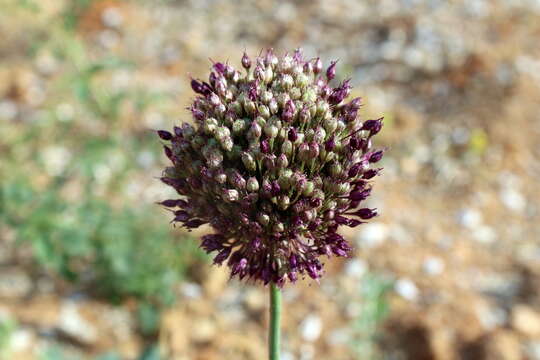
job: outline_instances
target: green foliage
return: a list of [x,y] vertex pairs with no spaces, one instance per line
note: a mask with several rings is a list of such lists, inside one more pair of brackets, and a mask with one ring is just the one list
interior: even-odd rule
[[0,318],[0,360],[9,359],[9,355],[11,338],[13,332],[16,328],[16,323],[14,320],[7,318]]
[[148,208],[115,210],[104,200],[90,197],[79,203],[70,204],[62,199],[58,192],[53,189],[38,194],[25,180],[19,179],[2,185],[0,189],[2,204],[0,211],[0,219],[15,229],[18,241],[30,244],[39,263],[67,279],[77,282],[83,280],[100,294],[116,299],[128,296],[133,296],[162,304],[170,304],[174,299],[174,285],[180,281],[190,260],[197,257],[196,242],[191,239],[174,240],[169,233],[168,227],[149,215],[157,210]]
[[354,323],[352,328],[353,336],[353,341],[351,344],[352,349],[357,355],[359,359],[375,360],[380,358],[376,344],[378,333],[378,327],[388,314],[389,310],[388,302],[386,300],[386,296],[388,292],[392,287],[392,283],[381,276],[368,273],[362,280],[360,291],[361,310],[359,315]]

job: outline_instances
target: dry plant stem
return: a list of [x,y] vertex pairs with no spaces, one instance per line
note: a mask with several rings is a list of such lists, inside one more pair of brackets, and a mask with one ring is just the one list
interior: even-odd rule
[[278,286],[273,283],[269,287],[270,299],[270,317],[269,340],[269,360],[279,360],[280,356],[280,328],[281,306],[281,291]]

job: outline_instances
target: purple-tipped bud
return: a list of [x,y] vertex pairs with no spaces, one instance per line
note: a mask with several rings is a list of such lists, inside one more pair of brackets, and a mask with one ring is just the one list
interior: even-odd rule
[[315,74],[319,74],[322,71],[323,65],[321,60],[318,56],[314,61],[313,66],[313,70]]
[[215,264],[221,265],[229,256],[231,252],[231,248],[227,247],[227,248],[222,249],[216,256],[213,261],[214,261],[214,265]]
[[159,137],[163,140],[167,140],[165,141],[171,140],[173,136],[172,135],[170,132],[163,130],[158,130],[157,133]]
[[333,136],[325,142],[325,150],[329,152],[329,151],[333,151],[336,145],[334,136]]
[[263,154],[268,154],[270,151],[270,147],[269,143],[267,139],[261,141],[260,145],[260,149]]
[[278,182],[277,181],[273,181],[271,184],[271,194],[274,196],[279,195],[281,191],[281,188]]
[[288,139],[292,142],[294,143],[297,140],[298,136],[298,132],[296,128],[295,127],[291,127],[289,130],[288,135]]
[[283,121],[288,122],[292,121],[293,118],[296,110],[294,103],[292,100],[288,100],[285,104],[285,106],[281,117]]
[[217,62],[213,64],[213,69],[216,71],[220,74],[225,75],[226,71],[226,65],[220,62]]
[[366,200],[370,193],[370,189],[366,189],[364,190],[360,190],[352,191],[349,196],[349,200],[350,199],[354,201],[361,201]]
[[369,157],[369,162],[371,163],[375,163],[381,160],[383,156],[384,152],[381,150],[380,150],[373,152]]
[[191,86],[194,92],[204,95],[206,94],[205,88],[201,82],[195,79],[192,79],[191,82]]
[[362,130],[365,130],[370,131],[370,136],[372,136],[376,134],[381,130],[383,122],[383,118],[378,118],[380,119],[373,120],[369,120],[365,121],[362,127]]
[[376,209],[362,208],[351,214],[359,217],[362,219],[367,220],[372,218],[378,215]]
[[363,174],[362,178],[367,180],[371,179],[377,175],[379,174],[380,169],[369,169]]
[[326,75],[326,76],[329,82],[331,80],[335,77],[336,73],[336,67],[337,61],[332,61],[330,66],[327,68]]
[[251,60],[248,55],[247,55],[245,51],[244,53],[241,60],[242,65],[247,71],[251,66]]

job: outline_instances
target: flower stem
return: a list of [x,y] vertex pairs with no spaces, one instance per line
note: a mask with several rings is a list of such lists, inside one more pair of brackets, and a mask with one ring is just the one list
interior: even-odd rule
[[269,341],[269,360],[279,360],[280,356],[280,328],[281,306],[281,291],[273,282],[270,287],[270,318]]

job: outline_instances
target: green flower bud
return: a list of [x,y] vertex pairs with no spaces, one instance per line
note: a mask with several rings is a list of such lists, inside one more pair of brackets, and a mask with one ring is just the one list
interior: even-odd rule
[[309,160],[310,160],[310,148],[308,144],[306,143],[302,143],[298,148],[298,159],[305,162]]
[[282,169],[279,176],[278,181],[279,184],[282,189],[289,189],[293,184],[293,171],[290,169]]
[[299,87],[303,88],[307,86],[309,83],[309,77],[306,75],[302,73],[298,73],[300,74],[296,75],[296,83]]
[[291,141],[290,140],[287,140],[283,141],[281,149],[282,154],[284,154],[288,157],[290,157],[292,153],[293,147],[293,145]]
[[257,220],[261,225],[266,226],[269,224],[270,220],[270,216],[264,213],[259,213],[258,217],[257,215]]
[[344,182],[346,183],[340,183],[338,184],[337,193],[341,195],[343,195],[349,193],[351,186],[349,182]]
[[299,121],[302,123],[306,123],[310,121],[311,119],[311,114],[309,109],[305,107],[300,111],[299,116]]
[[243,112],[243,108],[241,104],[238,100],[236,100],[230,104],[230,108],[232,108],[235,113],[240,116]]
[[260,105],[258,108],[260,116],[267,119],[271,116],[270,111],[268,107],[264,105]]
[[315,131],[313,138],[313,141],[319,144],[323,144],[326,138],[326,132],[322,127],[318,127]]
[[242,134],[245,130],[247,127],[247,122],[243,119],[237,119],[233,124],[232,128],[233,134],[238,135]]
[[271,138],[271,139],[276,137],[278,133],[279,129],[274,125],[270,123],[267,123],[264,128],[264,131],[267,137]]
[[338,178],[342,173],[343,169],[340,163],[332,163],[329,168],[329,171],[332,177],[334,178]]
[[225,190],[222,197],[224,198],[222,199],[228,202],[234,202],[238,200],[239,198],[239,194],[237,190],[233,189],[229,189]]
[[316,109],[317,111],[317,115],[321,117],[324,117],[329,110],[329,104],[325,101],[321,101],[323,100],[319,101],[318,100]]
[[275,99],[271,99],[268,106],[269,106],[269,109],[272,114],[276,114],[277,113],[279,109],[279,105],[277,101]]
[[216,130],[217,129],[219,124],[217,120],[214,118],[208,118],[204,120],[203,127],[204,131],[208,134],[213,134]]
[[267,67],[264,76],[264,80],[267,84],[273,81],[274,75],[273,71],[271,67]]
[[276,164],[278,167],[279,168],[287,168],[287,167],[289,163],[287,157],[285,154],[281,154],[277,159]]
[[278,222],[274,224],[273,228],[274,232],[279,233],[283,232],[285,229],[284,224],[282,222]]
[[260,97],[262,102],[266,104],[269,104],[270,101],[273,97],[273,93],[270,91],[262,91]]
[[244,110],[245,110],[247,114],[252,115],[254,114],[256,110],[256,106],[254,102],[250,100],[247,100],[244,105]]
[[323,125],[327,133],[332,134],[336,131],[337,127],[337,121],[335,118],[331,117],[324,120]]
[[285,210],[289,207],[290,203],[290,199],[288,196],[284,195],[280,195],[278,198],[278,206],[281,210]]
[[257,167],[256,163],[253,157],[250,153],[244,152],[241,154],[242,161],[247,170],[252,172],[256,171],[256,167]]
[[305,196],[311,196],[315,188],[315,186],[313,182],[311,181],[307,181],[304,186],[303,191],[302,189],[302,194]]
[[295,87],[290,90],[289,89],[290,98],[293,100],[299,100],[302,96],[302,92],[299,88]]
[[309,89],[306,89],[302,96],[302,101],[306,103],[311,103],[315,102],[317,98],[317,94],[315,90],[311,88],[307,88]]
[[250,177],[247,182],[246,187],[246,189],[250,192],[257,192],[259,189],[259,185],[258,180],[254,177]]
[[214,179],[220,184],[225,184],[227,177],[225,173],[223,172],[218,172],[218,173],[214,175]]
[[260,125],[258,123],[254,122],[251,125],[249,131],[248,129],[247,138],[250,140],[254,140],[260,138],[260,137],[262,133],[262,129]]
[[292,76],[288,74],[284,74],[280,80],[280,84],[282,88],[286,91],[290,90],[294,84],[294,80]]

